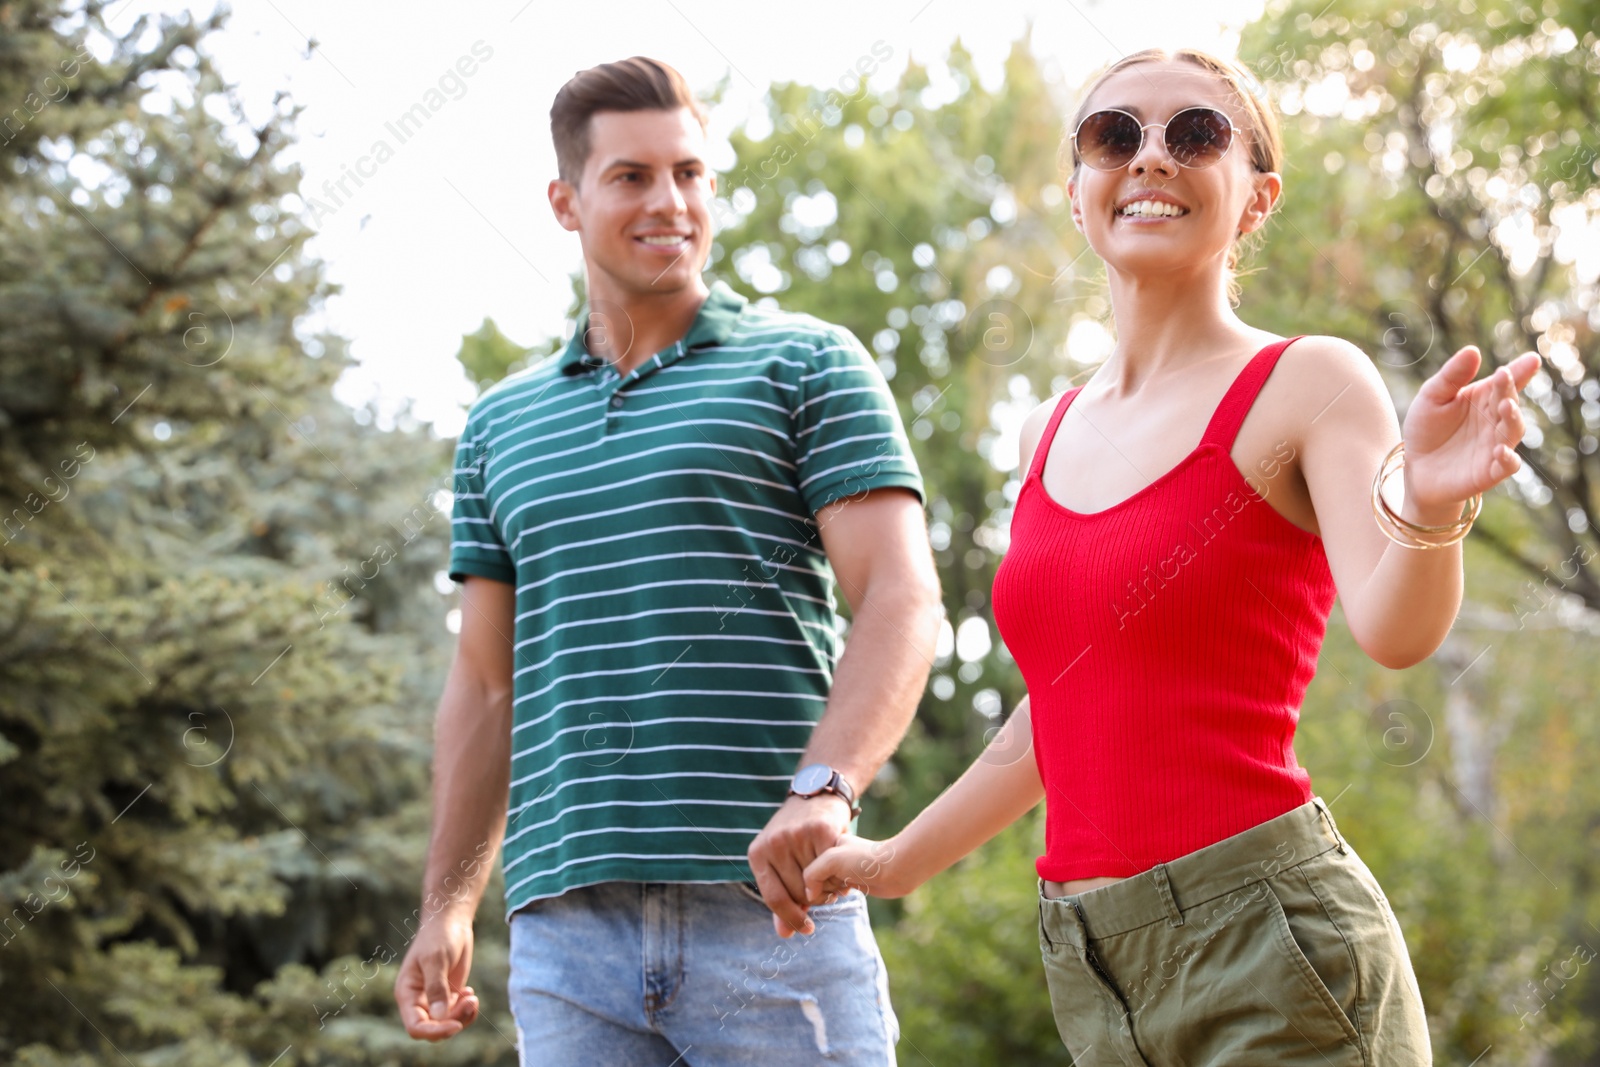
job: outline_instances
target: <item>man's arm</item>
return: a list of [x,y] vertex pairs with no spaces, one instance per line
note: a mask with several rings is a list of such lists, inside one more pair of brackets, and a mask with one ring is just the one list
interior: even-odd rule
[[[837,665],[825,714],[815,728],[799,766],[824,762],[839,772],[860,796],[898,745],[914,714],[928,677],[943,616],[939,584],[920,503],[913,491],[884,487],[840,500],[820,510],[816,517],[825,551],[852,611],[852,628]],[[848,805],[832,793],[810,798],[790,797],[747,850],[752,870],[781,935],[813,929],[807,916],[803,869],[818,855],[836,843],[849,824]]]
[[479,1002],[467,982],[473,949],[473,917],[492,874],[492,864],[505,830],[512,717],[513,586],[486,578],[468,577],[462,589],[462,620],[458,649],[446,681],[437,716],[435,735],[433,828],[425,870],[419,926],[396,981],[395,994],[408,1035],[435,1042],[455,1035],[476,1018]]

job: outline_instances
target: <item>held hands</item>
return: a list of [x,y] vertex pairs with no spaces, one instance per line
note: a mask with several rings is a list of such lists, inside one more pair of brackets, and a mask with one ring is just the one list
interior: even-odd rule
[[904,860],[895,862],[899,852],[897,839],[877,841],[845,833],[837,845],[829,849],[807,866],[804,877],[808,899],[815,903],[822,903],[852,889],[860,889],[869,895],[892,898],[906,896],[921,882],[908,874]]
[[1540,357],[1529,352],[1480,381],[1473,380],[1482,362],[1478,348],[1469,345],[1458,351],[1422,386],[1406,415],[1403,431],[1405,451],[1405,509],[1415,522],[1448,523],[1459,515],[1464,501],[1497,485],[1522,466],[1514,450],[1526,431],[1517,398],[1540,367]]
[[849,805],[836,794],[825,793],[812,797],[790,796],[748,848],[747,856],[759,890],[773,914],[774,926],[780,937],[787,938],[797,932],[811,935],[816,927],[806,913],[810,903],[807,897],[804,876],[807,866],[817,857],[839,841],[850,821]]

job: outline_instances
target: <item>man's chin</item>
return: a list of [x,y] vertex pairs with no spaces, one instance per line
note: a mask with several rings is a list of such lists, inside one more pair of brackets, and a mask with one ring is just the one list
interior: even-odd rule
[[676,294],[695,287],[701,280],[702,267],[698,269],[688,263],[680,263],[654,273],[639,271],[630,272],[627,282],[629,290],[640,296],[658,295],[665,296]]

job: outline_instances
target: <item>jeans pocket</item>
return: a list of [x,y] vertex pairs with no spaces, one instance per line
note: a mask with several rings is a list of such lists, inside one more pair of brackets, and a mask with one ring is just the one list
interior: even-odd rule
[[865,909],[866,896],[860,890],[852,889],[840,895],[830,903],[810,905],[807,910],[814,921],[821,921],[838,914]]
[[765,901],[754,882],[736,881],[728,884],[741,895],[765,907],[767,906]]
[[513,921],[518,917],[531,914],[544,908],[552,901],[556,899],[555,897],[543,897],[526,902],[513,912],[511,917]]

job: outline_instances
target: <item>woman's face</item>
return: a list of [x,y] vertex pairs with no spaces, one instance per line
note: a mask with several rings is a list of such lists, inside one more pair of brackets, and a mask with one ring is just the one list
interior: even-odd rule
[[[1228,251],[1238,234],[1251,232],[1263,223],[1282,186],[1278,175],[1257,173],[1251,162],[1251,131],[1248,118],[1230,88],[1216,76],[1195,65],[1180,61],[1142,62],[1113,73],[1094,90],[1083,115],[1111,107],[1134,115],[1141,124],[1165,123],[1187,107],[1208,106],[1227,114],[1234,127],[1233,144],[1221,160],[1203,169],[1180,168],[1166,149],[1163,128],[1146,129],[1140,150],[1125,167],[1101,172],[1081,163],[1068,185],[1074,222],[1110,269],[1138,276],[1225,269]],[[1176,214],[1129,214],[1130,206],[1151,198],[1174,206]]]

